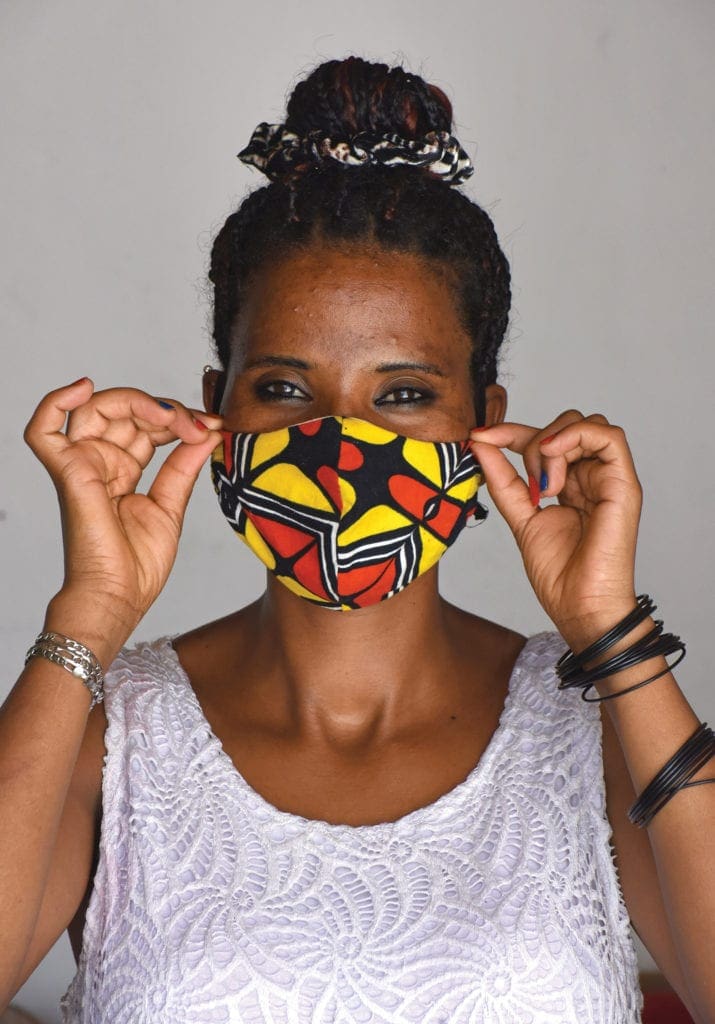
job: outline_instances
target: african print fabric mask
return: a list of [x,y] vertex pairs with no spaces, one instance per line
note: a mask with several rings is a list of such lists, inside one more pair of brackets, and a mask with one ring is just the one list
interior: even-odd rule
[[212,455],[212,477],[222,510],[230,525],[283,584],[299,596],[332,609],[359,609],[395,595],[435,564],[461,532],[470,514],[480,521],[488,512],[475,498],[483,476],[466,442],[434,442],[407,438],[363,420],[349,417],[327,417],[264,433],[226,433]]

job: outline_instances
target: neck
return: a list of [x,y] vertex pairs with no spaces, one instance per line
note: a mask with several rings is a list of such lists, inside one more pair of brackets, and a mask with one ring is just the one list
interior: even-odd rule
[[250,638],[241,653],[242,677],[251,679],[252,695],[294,734],[317,736],[333,746],[355,747],[377,742],[400,731],[430,720],[458,702],[460,673],[456,670],[455,615],[461,614],[438,596],[436,566],[394,597],[364,609],[345,612],[322,608],[292,594],[270,575],[266,594],[246,611],[250,618],[244,635]]

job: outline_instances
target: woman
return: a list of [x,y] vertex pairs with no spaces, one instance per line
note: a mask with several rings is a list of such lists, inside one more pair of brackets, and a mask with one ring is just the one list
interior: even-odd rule
[[[713,933],[713,790],[703,784],[713,743],[670,674],[666,657],[684,646],[653,623],[651,601],[637,597],[633,574],[641,491],[624,433],[602,415],[567,410],[539,428],[505,420],[506,396],[495,369],[510,310],[509,271],[488,215],[456,188],[472,169],[451,133],[451,106],[444,94],[415,75],[353,57],[323,64],[294,88],[283,126],[260,124],[241,156],[272,178],[230,216],[215,240],[211,262],[217,367],[205,370],[205,413],[131,388],[95,392],[87,378],[45,396],[25,435],[56,483],[63,514],[67,573],[0,721],[6,846],[2,875],[5,921],[0,989],[6,1003],[67,926],[79,969],[63,1001],[64,1021],[638,1021],[641,1004],[629,919],[697,1021],[715,1020],[715,991],[709,970]],[[250,606],[174,639],[122,648],[168,578],[193,482],[211,452],[214,485],[228,522],[268,566],[266,592]],[[470,519],[486,515],[475,495],[482,479],[519,545],[528,579],[557,630],[528,637],[449,605],[437,592],[438,559]],[[135,490],[156,447],[178,440],[145,496]],[[529,485],[514,471],[501,448],[522,455]],[[573,691],[608,701],[604,715]]]

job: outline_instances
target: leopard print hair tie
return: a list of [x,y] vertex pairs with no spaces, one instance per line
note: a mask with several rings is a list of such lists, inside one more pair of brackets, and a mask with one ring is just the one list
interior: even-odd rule
[[299,175],[310,167],[333,159],[349,166],[372,164],[390,166],[401,164],[424,167],[450,184],[458,184],[473,174],[474,168],[471,160],[456,138],[445,131],[431,131],[419,140],[409,140],[393,133],[380,134],[367,131],[360,132],[346,140],[333,140],[322,131],[315,130],[302,137],[282,125],[262,122],[256,127],[247,146],[237,154],[242,163],[255,166],[273,180],[286,180]]

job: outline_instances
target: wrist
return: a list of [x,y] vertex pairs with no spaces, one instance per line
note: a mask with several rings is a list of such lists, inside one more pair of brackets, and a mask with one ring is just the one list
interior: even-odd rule
[[[598,611],[571,618],[556,627],[574,654],[578,655],[589,647],[612,629],[634,610],[637,604],[637,596],[634,592],[632,597],[614,603]],[[588,667],[593,667],[631,645],[637,639],[653,628],[653,620],[649,618],[646,622],[640,623],[610,648],[608,652],[588,663]]]
[[111,598],[96,594],[78,593],[62,589],[49,601],[42,630],[56,632],[77,641],[91,650],[104,670],[108,668],[135,628],[138,620],[125,609],[114,605]]
[[[558,662],[557,671],[561,679],[561,688],[577,686],[585,687],[584,700],[603,699],[640,688],[647,683],[667,675],[669,666],[665,656],[679,651],[681,661],[686,649],[679,638],[669,633],[663,634],[663,621],[655,621],[651,614],[657,607],[648,594],[643,594],[634,599],[634,604],[615,618],[607,621],[591,620],[585,629],[582,621],[578,628],[565,629],[564,637],[569,642],[571,651]],[[600,698],[586,698],[585,691],[593,687]],[[646,676],[642,674],[647,665]]]
[[[594,683],[595,692],[601,697],[620,692],[662,670],[667,667],[667,662],[662,654],[655,654],[634,666],[616,671],[611,675]],[[627,635],[619,640],[603,654],[585,663],[585,668],[590,670],[627,650],[653,630],[656,624],[652,616],[633,627]]]

